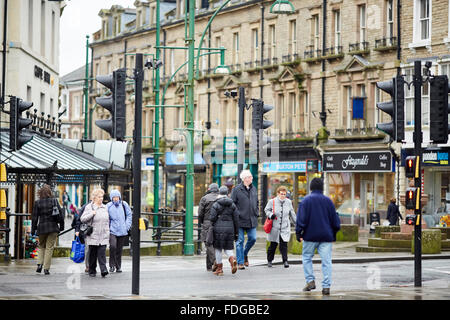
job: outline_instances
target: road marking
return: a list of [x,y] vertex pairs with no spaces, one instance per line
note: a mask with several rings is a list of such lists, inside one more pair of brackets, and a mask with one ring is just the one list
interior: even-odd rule
[[450,276],[450,271],[439,270],[431,268],[427,268],[424,270],[432,271],[440,273],[449,274]]

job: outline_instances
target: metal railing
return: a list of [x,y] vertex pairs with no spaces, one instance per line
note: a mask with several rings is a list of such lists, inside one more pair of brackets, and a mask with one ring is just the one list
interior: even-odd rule
[[383,37],[385,38],[377,39],[375,41],[375,48],[390,47],[396,47],[397,45],[397,37]]
[[[152,240],[141,240],[140,243],[157,243],[157,256],[161,256],[161,247],[162,243],[182,243],[182,254],[184,254],[184,246],[186,239],[186,229],[185,220],[186,212],[183,210],[180,212],[171,211],[166,208],[160,208],[159,213],[149,212],[141,212],[141,215],[152,216],[154,222],[157,216],[158,226],[149,226],[148,229],[153,231]],[[197,240],[193,241],[198,243],[197,255],[201,253],[201,225],[197,220],[197,228],[194,228],[194,231],[197,230]],[[178,231],[178,234],[183,236],[170,239],[164,236],[174,231]]]

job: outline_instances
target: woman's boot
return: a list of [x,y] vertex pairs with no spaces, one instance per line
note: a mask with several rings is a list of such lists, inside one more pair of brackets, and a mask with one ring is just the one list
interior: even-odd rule
[[230,255],[229,260],[231,267],[232,274],[236,273],[237,269],[237,262],[235,257]]
[[223,276],[223,263],[219,263],[221,264],[217,264],[217,268],[216,271],[212,272],[216,275],[219,276]]

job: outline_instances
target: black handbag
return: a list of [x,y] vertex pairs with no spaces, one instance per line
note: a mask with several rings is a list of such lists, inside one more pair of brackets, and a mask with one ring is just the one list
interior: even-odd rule
[[54,198],[54,204],[52,208],[52,216],[56,216],[60,215],[61,212],[60,211],[58,207],[58,204],[56,198]]
[[214,234],[213,225],[211,224],[207,232],[206,237],[206,241],[205,241],[207,246],[209,246],[213,245],[214,238]]
[[82,223],[80,226],[80,233],[81,233],[83,237],[90,236],[92,234],[93,230],[93,226],[86,223]]
[[[86,236],[90,236],[92,234],[93,230],[93,226],[90,224],[86,222],[87,223],[81,223],[80,227],[80,231],[81,235],[85,238]],[[93,218],[89,221],[92,221],[94,217],[91,217]]]

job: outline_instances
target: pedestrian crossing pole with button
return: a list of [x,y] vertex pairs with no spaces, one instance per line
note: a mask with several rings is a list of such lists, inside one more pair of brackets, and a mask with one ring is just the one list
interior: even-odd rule
[[422,61],[414,61],[414,81],[413,79],[414,86],[414,131],[413,135],[414,147],[414,156],[416,157],[414,175],[414,187],[418,189],[416,203],[414,210],[416,219],[414,229],[414,283],[415,287],[422,287],[422,264],[421,257],[422,251],[421,238],[422,234],[421,199],[421,175],[422,147],[421,145],[423,140],[421,114],[421,107],[422,73]]

